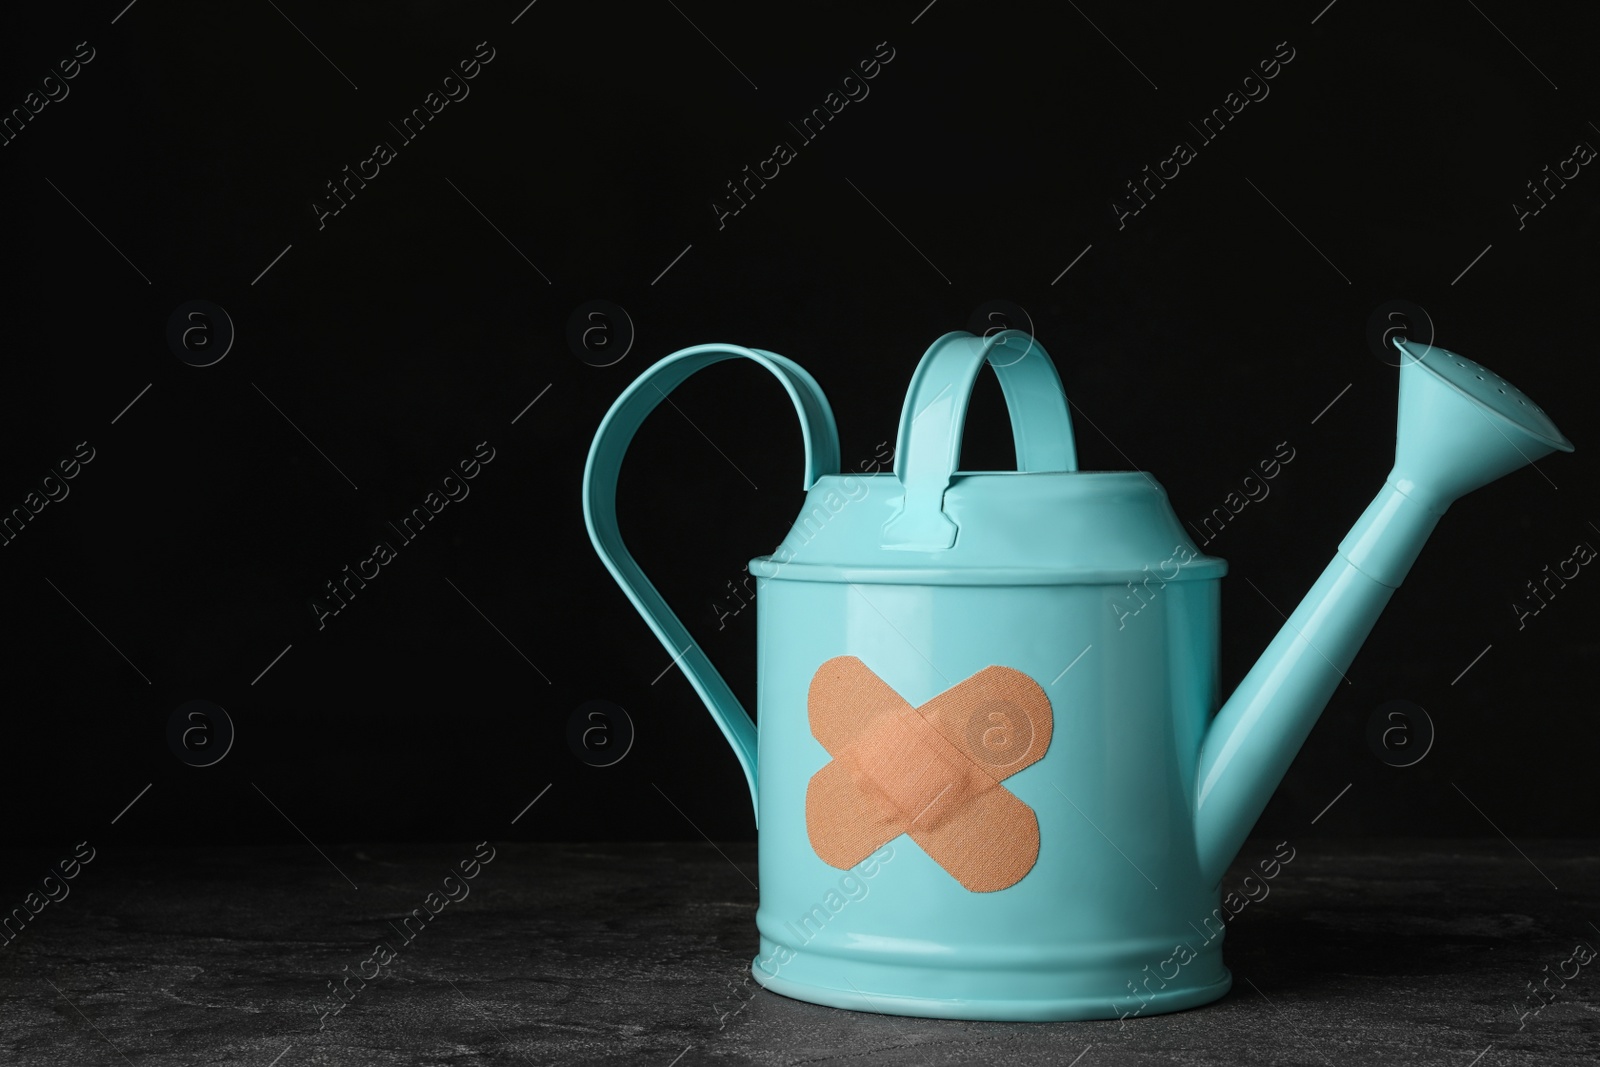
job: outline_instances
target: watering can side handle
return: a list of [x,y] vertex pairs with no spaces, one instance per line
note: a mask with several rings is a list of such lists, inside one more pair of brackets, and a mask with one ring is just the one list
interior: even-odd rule
[[931,550],[951,548],[956,541],[957,526],[943,511],[943,496],[959,463],[964,424],[973,385],[985,362],[995,368],[1011,419],[1018,471],[1077,471],[1077,459],[1069,409],[1060,378],[1048,353],[1039,342],[1023,331],[1005,330],[981,338],[960,330],[941,336],[928,348],[912,377],[898,429],[894,472],[906,489],[902,507],[884,526],[886,547]]
[[731,358],[748,358],[762,365],[780,380],[800,417],[805,449],[804,488],[808,490],[820,476],[838,473],[840,454],[837,430],[830,406],[814,379],[796,364],[774,353],[732,345],[708,344],[683,349],[657,362],[622,392],[602,421],[587,456],[583,488],[583,512],[590,539],[606,567],[690,682],[733,749],[748,782],[753,807],[757,804],[756,727],[751,716],[625,547],[616,518],[617,480],[629,445],[644,420],[678,385],[703,367]]

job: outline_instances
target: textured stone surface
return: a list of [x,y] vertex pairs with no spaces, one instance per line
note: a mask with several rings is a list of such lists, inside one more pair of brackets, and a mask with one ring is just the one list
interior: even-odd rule
[[[754,846],[705,844],[501,845],[460,902],[450,903],[406,945],[394,927],[474,851],[471,843],[326,847],[327,860],[310,847],[102,852],[73,879],[70,897],[46,906],[0,954],[1,1064],[340,1064],[755,1064],[838,1063],[1199,1064],[1592,1064],[1600,1061],[1600,958],[1519,1030],[1518,1013],[1534,1005],[1526,986],[1555,971],[1580,939],[1600,947],[1599,864],[1593,844],[1519,841],[1528,858],[1503,841],[1342,843],[1311,840],[1231,925],[1226,948],[1236,987],[1209,1007],[1126,1023],[1001,1024],[936,1021],[851,1013],[799,1003],[757,989],[745,974],[754,946]],[[387,969],[319,1030],[319,1015],[334,1004],[326,983],[358,970],[380,940],[400,950]],[[3,859],[5,906],[21,901],[51,859],[9,851]],[[1271,854],[1271,843],[1251,842],[1244,860]]]

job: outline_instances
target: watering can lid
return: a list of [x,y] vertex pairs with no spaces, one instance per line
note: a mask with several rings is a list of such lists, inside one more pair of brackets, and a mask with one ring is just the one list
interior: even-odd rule
[[[946,334],[929,347],[912,376],[898,428],[893,474],[827,475],[814,479],[801,517],[777,551],[750,563],[756,577],[806,580],[959,584],[1122,583],[1156,573],[1163,581],[1219,577],[1226,563],[1201,556],[1179,524],[1159,483],[1143,472],[1079,472],[1069,409],[1054,363],[1033,336],[1007,329],[982,338],[960,331]],[[1018,471],[958,473],[962,434],[973,383],[985,364],[997,374],[1011,419]]]
[[946,547],[895,541],[895,520],[907,506],[908,493],[896,474],[829,475],[819,478],[809,492],[801,515],[776,551],[750,561],[749,571],[758,578],[829,582],[1010,585],[1017,584],[1118,584],[1152,577],[1163,582],[1219,578],[1226,572],[1226,561],[1202,555],[1174,515],[1162,486],[1144,472],[1045,471],[954,473],[942,495],[942,512],[955,526],[953,542]]

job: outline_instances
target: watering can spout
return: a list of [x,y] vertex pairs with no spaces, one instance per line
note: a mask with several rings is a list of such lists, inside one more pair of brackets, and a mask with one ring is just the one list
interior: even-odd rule
[[1399,586],[1443,512],[1461,496],[1554,451],[1573,451],[1571,443],[1531,399],[1481,365],[1437,346],[1395,340],[1402,357],[1395,465],[1381,490],[1340,545],[1336,555],[1213,720],[1202,746],[1195,793],[1195,835],[1201,871],[1209,884],[1218,884],[1395,589]]

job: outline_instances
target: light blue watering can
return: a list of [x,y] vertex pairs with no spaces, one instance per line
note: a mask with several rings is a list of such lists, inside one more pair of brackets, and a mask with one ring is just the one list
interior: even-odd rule
[[[1011,330],[983,338],[955,331],[934,342],[915,371],[900,420],[893,473],[840,474],[838,436],[829,404],[810,374],[774,352],[721,344],[687,347],[655,364],[621,394],[602,422],[587,459],[584,490],[585,521],[598,554],[710,710],[743,767],[759,817],[760,945],[751,973],[770,991],[834,1007],[928,1017],[1025,1020],[1116,1018],[1189,1008],[1222,997],[1232,982],[1221,956],[1220,880],[1367,634],[1451,501],[1570,443],[1538,405],[1484,367],[1442,348],[1402,341],[1396,465],[1313,587],[1227,702],[1218,699],[1219,582],[1227,565],[1194,547],[1155,480],[1141,472],[1078,472],[1067,402],[1051,358],[1030,336]],[[779,378],[804,429],[806,506],[779,549],[748,564],[758,581],[758,720],[753,720],[624,547],[614,510],[617,478],[632,435],[672,389],[699,369],[728,358],[752,359]],[[956,472],[970,390],[985,361],[997,371],[1013,425],[1017,472]]]

